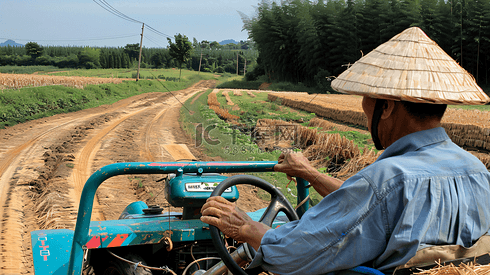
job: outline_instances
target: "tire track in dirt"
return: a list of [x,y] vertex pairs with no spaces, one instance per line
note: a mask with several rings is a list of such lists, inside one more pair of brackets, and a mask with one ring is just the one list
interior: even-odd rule
[[157,114],[145,128],[145,149],[144,154],[143,154],[147,161],[151,162],[155,161],[155,158],[150,148],[151,148],[151,142],[152,134],[151,136],[152,129],[155,123],[160,120],[161,117],[167,113],[168,109],[163,109],[162,111]]
[[[106,136],[118,126],[130,117],[135,116],[144,111],[145,109],[124,116],[118,120],[102,130],[97,133],[94,137],[89,140],[82,150],[80,154],[74,157],[79,161],[75,163],[73,175],[74,191],[74,198],[78,198],[80,198],[84,185],[91,173],[90,172],[91,165],[95,152],[103,138]],[[97,199],[94,199],[94,205],[92,215],[92,220],[106,220],[102,212],[101,212],[99,204]],[[78,210],[79,199],[78,199],[75,204],[76,209]]]

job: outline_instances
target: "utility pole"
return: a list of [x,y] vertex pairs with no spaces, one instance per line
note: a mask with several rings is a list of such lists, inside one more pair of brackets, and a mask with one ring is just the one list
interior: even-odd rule
[[201,54],[199,68],[198,74],[200,74],[201,67],[202,61],[202,55],[203,57],[202,51],[202,47],[201,50]]
[[144,30],[144,24],[143,22],[142,29],[141,40],[140,45],[139,58],[138,67],[137,76],[136,80],[138,81],[139,80],[140,72],[141,59],[142,53],[143,34]]

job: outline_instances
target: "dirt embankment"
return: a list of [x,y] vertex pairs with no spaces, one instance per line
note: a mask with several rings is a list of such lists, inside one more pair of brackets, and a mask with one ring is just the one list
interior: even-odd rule
[[[80,195],[84,183],[95,170],[105,165],[117,162],[152,161],[174,161],[170,154],[163,148],[163,144],[186,143],[193,154],[200,160],[211,160],[194,147],[192,142],[182,131],[178,121],[180,105],[194,94],[214,86],[213,81],[203,81],[188,89],[172,93],[156,93],[144,94],[120,101],[115,104],[68,114],[63,114],[18,125],[0,131],[0,233],[0,274],[22,274],[33,273],[30,237],[29,231],[42,229],[65,228],[73,229],[75,222]],[[98,189],[92,220],[117,219],[124,208],[133,201],[140,200],[170,208],[165,199],[162,182],[158,181],[161,177],[154,175],[140,175],[127,177],[122,176],[109,179]],[[253,190],[246,189],[241,197],[249,211],[264,204],[255,198]]]

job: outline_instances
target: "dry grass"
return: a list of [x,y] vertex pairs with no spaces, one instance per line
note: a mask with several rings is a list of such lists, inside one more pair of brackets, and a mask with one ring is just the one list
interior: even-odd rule
[[225,109],[220,108],[220,102],[219,104],[217,97],[217,93],[220,91],[215,89],[215,90],[208,95],[208,104],[209,108],[213,110],[217,115],[223,119],[228,120],[238,120],[239,118],[240,117],[231,114]]
[[0,73],[0,87],[5,88],[11,88],[34,87],[42,86],[59,85],[70,87],[73,87],[81,89],[86,85],[97,85],[105,83],[114,83],[119,84],[126,79],[114,78],[107,78],[85,77],[77,77],[53,76],[43,75],[21,74],[4,74]]
[[247,91],[247,93],[250,97],[255,98],[256,96],[253,92],[249,91]]
[[457,267],[452,264],[446,265],[444,266],[440,265],[429,270],[424,270],[413,274],[415,275],[423,274],[432,275],[485,275],[490,274],[490,265],[480,265],[472,263],[467,264],[462,263]]
[[235,105],[231,99],[228,93],[228,91],[223,91],[222,94],[226,99],[227,103],[227,105],[232,106],[234,106]]
[[345,132],[350,131],[355,131],[359,132],[363,134],[370,134],[369,131],[364,130],[347,126],[340,124],[331,122],[323,119],[318,118],[314,118],[312,119],[311,119],[308,125],[308,126],[313,127],[317,127],[324,131],[341,131]]

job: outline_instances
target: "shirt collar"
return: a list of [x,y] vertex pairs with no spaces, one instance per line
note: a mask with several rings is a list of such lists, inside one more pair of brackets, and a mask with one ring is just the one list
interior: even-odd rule
[[381,160],[385,158],[404,154],[408,152],[415,151],[423,147],[433,144],[445,141],[449,138],[445,131],[443,127],[437,127],[427,130],[425,130],[409,134],[397,140],[384,151],[377,160]]

